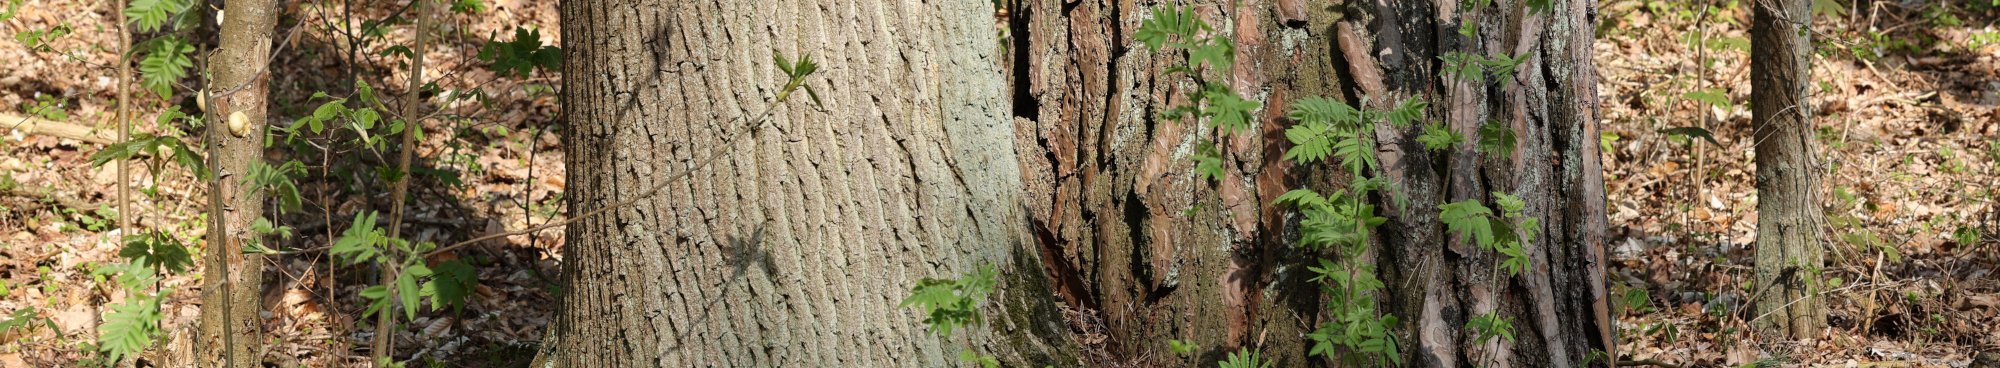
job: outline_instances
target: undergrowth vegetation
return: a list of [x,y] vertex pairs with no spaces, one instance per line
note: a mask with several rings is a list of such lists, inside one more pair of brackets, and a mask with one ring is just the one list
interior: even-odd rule
[[[545,270],[562,257],[540,247],[561,236],[542,232],[648,198],[731,149],[692,161],[643,194],[575,216],[564,205],[562,158],[542,156],[559,146],[556,107],[563,49],[545,41],[562,35],[510,14],[499,28],[478,25],[534,5],[467,0],[354,3],[350,1],[285,3],[273,40],[269,123],[211,110],[212,102],[243,87],[211,85],[221,9],[195,0],[135,0],[105,4],[0,0],[0,20],[26,65],[67,65],[78,76],[0,79],[8,106],[29,118],[91,128],[81,137],[39,139],[20,121],[0,121],[0,242],[0,304],[0,368],[29,352],[29,362],[61,366],[162,366],[188,359],[210,243],[206,226],[234,208],[208,208],[205,190],[229,188],[268,197],[233,254],[264,256],[268,330],[265,358],[303,366],[506,366],[534,353],[534,334],[564,291]],[[1795,274],[1825,291],[1831,322],[1825,339],[1775,347],[1750,329],[1757,286],[1748,259],[1757,219],[1748,74],[1752,0],[1600,0],[1595,8],[1602,131],[1579,139],[1603,152],[1610,216],[1608,293],[1616,350],[1583,353],[1612,365],[1765,367],[1785,364],[1963,366],[2000,342],[1990,330],[2000,305],[1992,278],[2000,196],[2000,81],[2000,1],[1812,1],[1813,26],[1813,142],[1826,150],[1811,169],[1824,172],[1827,262]],[[1164,358],[1181,364],[1244,368],[1302,365],[1405,366],[1419,345],[1407,333],[1418,316],[1400,315],[1380,256],[1396,213],[1430,213],[1457,256],[1477,260],[1468,278],[1510,292],[1539,266],[1535,246],[1549,228],[1529,193],[1493,188],[1440,203],[1419,203],[1385,171],[1379,132],[1404,134],[1444,173],[1458,156],[1503,168],[1530,141],[1503,119],[1450,122],[1435,115],[1451,109],[1443,92],[1272,97],[1233,82],[1240,58],[1237,27],[1210,23],[1189,1],[1162,0],[1119,11],[1143,18],[1116,28],[1119,54],[1166,60],[1156,81],[1177,95],[1149,97],[1146,122],[1185,126],[1165,175],[1222,191],[1248,156],[1273,155],[1300,175],[1284,177],[1264,213],[1278,213],[1282,266],[1257,271],[1305,279],[1308,311],[1297,316],[1299,348],[1281,357],[1258,336],[1234,341],[1167,340]],[[986,316],[1013,276],[985,264],[948,278],[923,278],[897,304],[968,366],[998,367],[1006,357],[981,339],[1002,326]],[[1538,327],[1512,313],[1533,306],[1484,304],[1453,311],[1453,338],[1477,366],[1520,364],[1492,347],[1541,344]],[[1534,87],[1535,49],[1524,52],[1447,52],[1428,62],[1438,82],[1492,91]],[[1545,15],[1555,1],[1462,0],[1434,36],[1480,41],[1512,30],[1480,29],[1495,18]],[[809,55],[772,55],[782,78],[763,115],[717,123],[753,132],[796,91],[826,112],[809,78],[823,67]],[[238,173],[219,168],[206,133],[219,131],[260,140],[263,154]],[[1002,13],[998,48],[1033,46]],[[1224,142],[1246,138],[1284,147],[1282,152],[1247,151]],[[1123,346],[1161,346],[1161,341],[1114,341]],[[497,318],[529,320],[491,329]]]
[[[385,157],[406,149],[394,140],[406,134],[421,143],[426,129],[452,133],[451,146],[457,152],[469,136],[506,129],[498,126],[480,127],[481,108],[492,102],[497,81],[538,79],[560,66],[560,48],[543,44],[538,30],[516,26],[510,40],[487,36],[475,57],[495,73],[491,80],[466,83],[459,74],[413,83],[403,103],[435,103],[445,106],[474,105],[472,109],[442,109],[419,116],[405,116],[384,102],[371,82],[386,83],[388,76],[347,69],[351,74],[340,76],[348,88],[314,91],[304,102],[317,106],[297,115],[274,109],[269,132],[251,132],[238,113],[214,122],[203,117],[213,94],[237,93],[241,87],[210,86],[205,60],[212,52],[213,34],[201,31],[202,24],[223,16],[188,0],[135,0],[122,9],[130,31],[140,37],[118,60],[136,65],[138,86],[150,94],[118,102],[146,109],[154,118],[125,141],[110,144],[89,157],[93,167],[129,161],[149,171],[152,178],[136,191],[149,199],[144,203],[169,203],[174,200],[161,187],[169,177],[184,175],[202,183],[223,180],[272,198],[264,217],[254,221],[241,253],[270,255],[325,254],[338,257],[345,266],[373,268],[393,276],[359,291],[363,315],[395,314],[402,323],[412,321],[425,303],[439,313],[460,314],[478,286],[478,263],[470,259],[437,259],[435,242],[388,236],[387,228],[405,225],[378,221],[378,211],[364,208],[336,216],[334,204],[308,200],[303,190],[382,191],[391,183],[413,175],[449,187],[460,187],[465,171],[480,169],[474,162],[422,167],[403,172]],[[90,218],[96,232],[121,215],[183,218],[184,226],[124,229],[119,263],[99,264],[91,274],[100,282],[115,286],[121,296],[106,309],[94,341],[80,343],[100,355],[83,361],[87,365],[119,365],[145,356],[168,336],[163,317],[168,296],[193,284],[167,282],[193,268],[199,249],[194,229],[211,214],[190,217],[165,206],[129,214],[100,209]],[[384,58],[406,67],[424,62],[420,47],[390,38],[390,27],[409,26],[412,31],[463,40],[470,37],[422,26],[431,18],[472,17],[487,9],[479,0],[452,2],[446,15],[397,12],[382,18],[342,24],[294,24],[293,32],[314,29],[347,42],[352,51],[382,48],[377,56],[331,51],[351,66],[365,58]],[[201,132],[211,123],[227,123],[232,134],[262,136],[266,147],[290,153],[271,162],[253,161],[245,173],[218,173],[209,166]],[[71,33],[68,26],[23,31],[15,38],[37,53],[76,55],[82,51],[53,48],[52,41]],[[347,229],[316,248],[289,248],[299,226]],[[50,120],[65,120],[60,100],[47,99],[31,113]],[[28,309],[5,321],[7,329],[26,328],[46,322]],[[544,84],[508,82],[531,96],[554,92]],[[404,362],[389,352],[376,352],[377,360],[393,366]],[[332,3],[305,6],[323,15]],[[446,164],[463,154],[452,152],[437,158]],[[20,1],[10,1],[6,17],[14,16]]]

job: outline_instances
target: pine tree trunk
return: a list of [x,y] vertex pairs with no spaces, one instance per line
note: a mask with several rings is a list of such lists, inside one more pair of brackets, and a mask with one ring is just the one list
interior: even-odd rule
[[1823,225],[1818,194],[1819,183],[1812,151],[1812,110],[1808,100],[1811,83],[1810,1],[1803,0],[1758,0],[1753,6],[1751,77],[1752,86],[1751,107],[1756,146],[1755,157],[1759,221],[1756,251],[1756,316],[1752,317],[1758,326],[1798,339],[1818,337],[1827,319],[1818,279],[1823,262]]
[[[1272,203],[1277,196],[1297,187],[1325,188],[1344,182],[1320,167],[1295,167],[1280,158],[1289,145],[1282,133],[1290,101],[1321,95],[1376,106],[1414,96],[1430,102],[1429,116],[1472,138],[1489,119],[1507,123],[1519,137],[1511,157],[1487,159],[1468,145],[1455,152],[1430,154],[1413,141],[1420,129],[1377,129],[1380,162],[1411,203],[1403,212],[1391,208],[1374,261],[1388,287],[1379,309],[1402,318],[1397,334],[1406,363],[1422,366],[1514,366],[1567,367],[1607,363],[1613,333],[1605,297],[1603,247],[1606,222],[1597,141],[1596,73],[1590,57],[1595,6],[1589,1],[1557,1],[1545,12],[1530,12],[1523,2],[1501,0],[1478,11],[1461,9],[1461,0],[1351,2],[1330,5],[1300,0],[1193,1],[1195,12],[1237,43],[1236,65],[1226,84],[1264,103],[1252,132],[1221,137],[1227,174],[1219,183],[1198,178],[1187,148],[1206,137],[1204,130],[1156,117],[1194,87],[1162,75],[1186,56],[1150,52],[1132,38],[1154,3],[1110,0],[1023,0],[1012,9],[1014,107],[1030,219],[1058,290],[1069,304],[1099,311],[1110,335],[1109,350],[1123,357],[1168,356],[1167,339],[1191,340],[1204,348],[1202,359],[1210,362],[1239,347],[1256,346],[1282,366],[1308,366],[1306,333],[1329,316],[1305,266],[1320,256],[1296,250],[1296,216]],[[1437,204],[1467,199],[1488,200],[1491,191],[1515,193],[1528,201],[1527,215],[1541,218],[1543,236],[1526,246],[1534,265],[1518,277],[1494,277],[1491,254],[1449,239],[1438,219]],[[1445,76],[1440,58],[1450,51],[1492,56],[1530,54],[1511,79],[1481,85]],[[1515,322],[1517,340],[1477,345],[1464,330],[1469,317],[1490,311]],[[1478,36],[1466,37],[1456,31],[1464,18],[1478,22]]]
[[[892,2],[834,0],[709,2],[625,0],[562,3],[566,157],[572,213],[585,213],[638,195],[725,143],[725,133],[762,113],[787,78],[772,62],[774,50],[792,60],[810,54],[824,67],[808,78],[825,110],[815,108],[802,92],[776,109],[762,129],[733,141],[719,160],[653,197],[568,226],[560,310],[536,365],[580,367],[796,366],[939,367],[962,365],[956,355],[969,344],[1014,366],[1074,366],[1076,353],[1033,251],[1016,197],[1020,186],[991,6],[988,1]],[[943,340],[926,331],[917,312],[898,305],[916,282],[925,277],[955,277],[982,264],[993,264],[1004,276],[986,310],[989,325]]]
[[208,109],[206,116],[211,170],[220,178],[211,180],[211,224],[202,279],[202,306],[198,330],[199,354],[203,367],[261,367],[259,305],[264,257],[242,252],[246,240],[262,237],[249,227],[262,213],[264,198],[261,192],[248,190],[241,177],[253,163],[262,161],[268,76],[265,72],[279,10],[271,0],[237,0],[227,2],[217,50],[206,60],[213,78],[205,85]]

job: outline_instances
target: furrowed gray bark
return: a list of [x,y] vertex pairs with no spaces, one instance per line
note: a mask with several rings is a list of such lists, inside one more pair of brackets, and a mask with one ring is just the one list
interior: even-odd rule
[[[966,338],[982,354],[995,355],[1011,366],[1076,365],[1076,354],[1031,244],[1016,197],[1021,187],[1012,140],[990,1],[955,1],[920,3],[831,0],[722,2],[630,1],[563,2],[566,159],[570,207],[579,214],[638,194],[693,163],[771,101],[787,77],[772,63],[772,53],[815,56],[823,68],[808,79],[825,105],[821,111],[805,98],[793,98],[750,136],[736,138],[721,159],[652,198],[568,225],[560,309],[536,366],[603,367],[706,366],[953,366]],[[986,309],[989,325],[942,340],[930,334],[915,311],[897,306],[913,285],[923,277],[953,277],[988,263],[1002,271],[1002,283]]]
[[1752,317],[1758,327],[1798,339],[1817,338],[1825,326],[1826,315],[1819,276],[1823,261],[1825,224],[1819,205],[1819,166],[1813,158],[1813,112],[1808,101],[1811,78],[1810,0],[1755,0],[1753,6],[1751,74],[1752,92],[1751,98],[1759,220],[1756,251],[1756,316]]

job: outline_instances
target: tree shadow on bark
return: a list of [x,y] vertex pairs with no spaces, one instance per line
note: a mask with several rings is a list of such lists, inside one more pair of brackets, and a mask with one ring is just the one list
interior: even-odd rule
[[[754,266],[769,279],[778,279],[777,268],[768,261],[772,258],[770,252],[762,247],[762,242],[768,222],[765,222],[753,229],[746,238],[728,234],[723,256],[725,262],[729,267],[729,277],[719,285],[730,285],[743,280]],[[723,301],[734,299],[730,293],[731,288],[721,287],[721,293],[702,303],[701,314],[689,325],[705,327]],[[680,331],[674,338],[674,344],[664,348],[669,353],[680,353],[687,339],[694,336],[697,330]]]

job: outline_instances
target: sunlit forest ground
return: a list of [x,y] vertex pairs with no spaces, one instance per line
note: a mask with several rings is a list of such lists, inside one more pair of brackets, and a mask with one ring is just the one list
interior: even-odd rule
[[[1750,332],[1751,251],[1757,219],[1748,95],[1749,9],[1742,1],[1601,0],[1597,50],[1605,171],[1613,237],[1611,272],[1621,331],[1619,360],[1663,366],[1732,366],[1762,362],[1789,365],[1966,367],[2000,347],[2000,211],[2000,23],[2000,8],[1975,1],[1821,1],[1813,37],[1819,44],[1813,93],[1830,249],[1826,268],[1831,326],[1822,339],[1788,344]],[[18,121],[0,121],[0,314],[0,368],[70,366],[102,359],[91,347],[104,309],[127,294],[93,271],[118,259],[120,231],[114,230],[118,175],[113,166],[93,167],[90,160],[114,131],[115,90],[109,77],[119,38],[105,2],[24,0],[0,29],[8,34],[68,29],[33,48],[19,39],[0,43],[0,117],[36,116],[96,130],[80,137],[21,129]],[[454,173],[457,183],[428,182],[414,191],[414,237],[442,243],[561,219],[564,176],[553,75],[497,76],[473,56],[491,33],[504,38],[519,25],[539,29],[542,43],[560,42],[553,1],[500,0],[478,15],[451,15],[425,61],[442,88],[485,90],[487,103],[449,103],[419,150],[420,167]],[[388,194],[347,190],[369,174],[327,169],[316,163],[370,159],[367,152],[327,152],[321,157],[296,157],[312,167],[298,182],[305,209],[279,219],[295,233],[271,247],[291,251],[271,257],[263,300],[266,358],[286,365],[357,366],[370,362],[365,347],[374,331],[357,328],[367,270],[332,261],[323,252],[354,208],[384,207]],[[426,311],[398,330],[398,356],[448,366],[474,367],[523,365],[551,317],[562,231],[548,230],[442,254],[478,265],[477,294],[463,310]],[[313,91],[346,92],[355,74],[377,81],[386,95],[401,95],[408,76],[399,59],[381,56],[412,38],[407,27],[385,27],[380,41],[359,43],[336,25],[390,16],[408,4],[380,1],[345,9],[337,2],[291,2],[277,32],[289,50],[273,62],[274,125],[311,113]],[[203,232],[203,185],[184,172],[153,173],[135,164],[135,186],[158,185],[153,196],[134,193],[130,220],[199,247]],[[186,361],[198,310],[197,271],[164,277],[166,338],[149,360]],[[149,112],[136,118],[135,132],[160,133]],[[341,62],[350,50],[360,62]]]
[[[1813,69],[1818,159],[1829,171],[1822,177],[1829,250],[1826,270],[1831,330],[1822,340],[1796,344],[1776,344],[1752,335],[1746,322],[1757,318],[1744,303],[1753,292],[1751,264],[1757,222],[1752,129],[1749,110],[1748,2],[1605,1],[1597,47],[1608,201],[1613,227],[1613,287],[1623,307],[1621,353],[1632,359],[1700,366],[1747,364],[1771,356],[1793,364],[1832,365],[1879,362],[1904,366],[1966,366],[1981,352],[2000,351],[2000,285],[1993,274],[2000,263],[2000,216],[1993,205],[2000,188],[2000,34],[1995,7],[1973,1],[1819,2],[1814,38],[1820,49]],[[1705,127],[1714,139],[1661,132],[1683,127]]]

